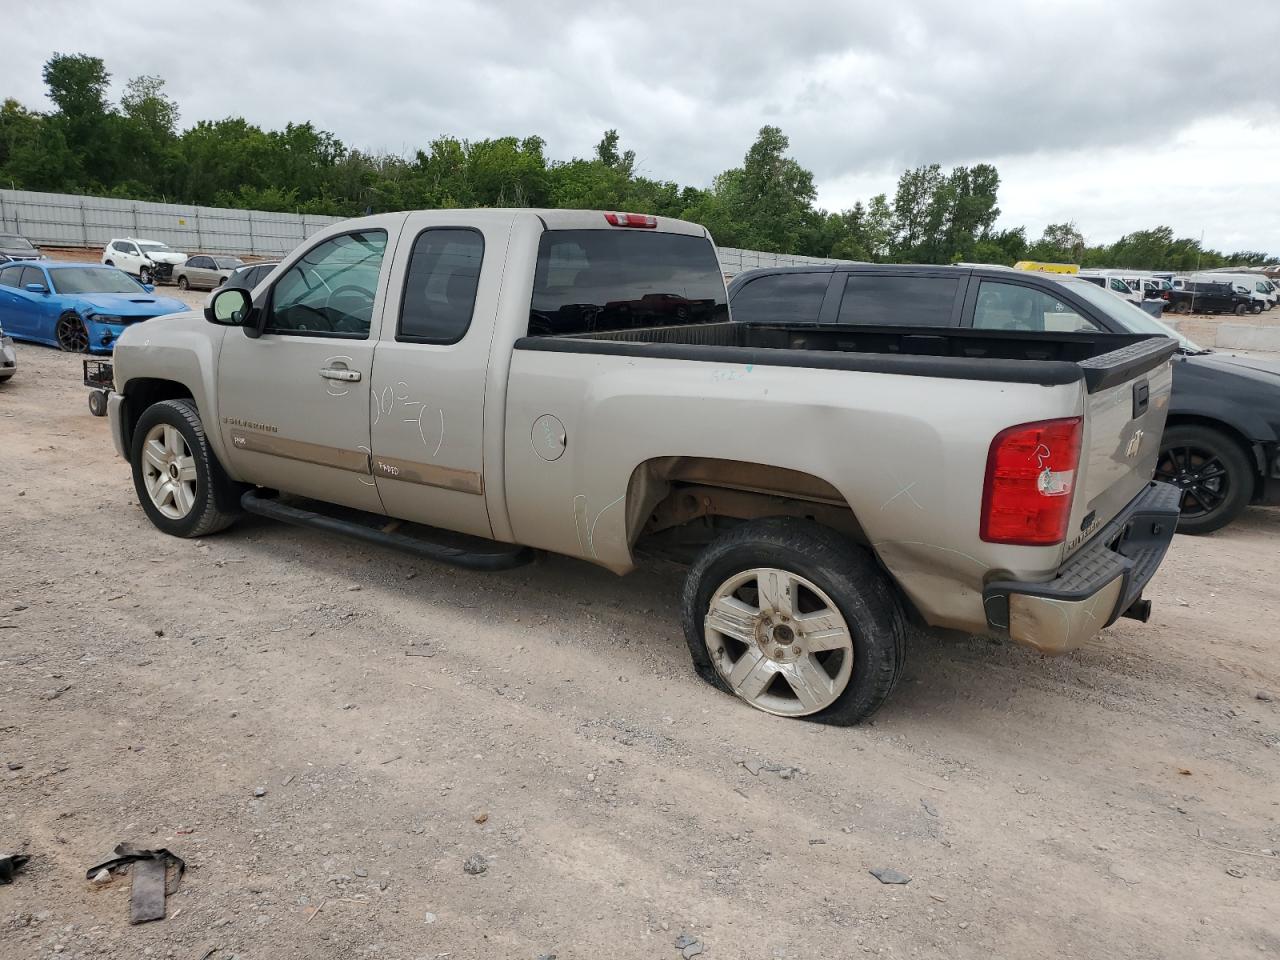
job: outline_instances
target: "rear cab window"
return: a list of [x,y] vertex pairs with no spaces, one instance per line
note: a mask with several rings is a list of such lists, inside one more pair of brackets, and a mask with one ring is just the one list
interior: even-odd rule
[[722,322],[730,319],[723,276],[712,244],[706,237],[623,228],[593,230],[548,230],[541,235],[534,280],[528,333],[532,336],[565,335],[608,332],[639,328]]
[[768,274],[749,280],[735,291],[731,306],[733,320],[739,322],[772,323],[818,323],[825,295],[831,279],[831,272]]
[[958,324],[959,303],[964,287],[962,277],[903,274],[881,274],[852,272],[847,275],[837,320],[839,324],[892,326],[899,325],[940,327]]

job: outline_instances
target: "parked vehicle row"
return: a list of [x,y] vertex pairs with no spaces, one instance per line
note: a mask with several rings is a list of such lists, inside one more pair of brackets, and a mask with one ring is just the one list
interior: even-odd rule
[[734,319],[796,324],[891,325],[905,321],[926,326],[964,330],[998,329],[1039,335],[1047,331],[1163,335],[1178,340],[1166,432],[1161,443],[1157,475],[1181,489],[1179,530],[1193,534],[1213,531],[1232,521],[1247,504],[1280,504],[1280,363],[1207,351],[1085,277],[1012,271],[977,278],[977,270],[961,267],[862,265],[858,266],[812,266],[751,271],[735,277],[729,288]]

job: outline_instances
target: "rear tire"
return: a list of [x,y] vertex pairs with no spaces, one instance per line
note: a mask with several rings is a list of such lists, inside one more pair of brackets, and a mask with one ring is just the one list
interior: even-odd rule
[[767,713],[849,726],[870,717],[887,699],[902,672],[905,656],[905,630],[900,604],[888,580],[869,554],[828,528],[797,518],[775,517],[745,523],[711,543],[690,568],[683,593],[682,622],[695,668],[704,680]]
[[88,396],[88,404],[91,414],[96,417],[103,417],[107,415],[108,409],[108,399],[107,392],[103,390],[91,390]]
[[145,513],[158,529],[173,536],[188,538],[204,536],[226,528],[234,521],[238,512],[239,488],[226,474],[209,444],[194,400],[175,399],[158,402],[144,411],[133,431],[130,461],[137,495]]
[[1243,304],[1238,304],[1234,311],[1236,315],[1241,316],[1247,312],[1248,308]]
[[1177,527],[1178,533],[1201,534],[1217,530],[1234,520],[1251,500],[1255,481],[1255,472],[1244,450],[1229,436],[1214,428],[1193,424],[1168,427],[1163,436],[1155,473],[1155,478],[1182,488],[1181,513]]
[[185,291],[189,290],[189,282],[186,276],[183,275],[178,278],[177,285],[180,290]]
[[139,269],[139,279],[142,284],[150,284],[152,281],[152,272],[150,268],[144,266]]

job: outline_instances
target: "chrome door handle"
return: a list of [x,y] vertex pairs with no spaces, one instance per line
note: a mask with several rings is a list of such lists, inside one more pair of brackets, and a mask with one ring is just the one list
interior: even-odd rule
[[361,380],[361,371],[344,368],[328,367],[319,370],[319,375],[323,378],[340,381],[349,382],[357,382]]

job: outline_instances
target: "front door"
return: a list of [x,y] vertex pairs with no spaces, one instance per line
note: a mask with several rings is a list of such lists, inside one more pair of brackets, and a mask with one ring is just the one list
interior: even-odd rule
[[233,469],[247,482],[368,511],[383,512],[369,464],[370,383],[389,263],[387,229],[367,228],[330,237],[316,244],[279,276],[256,306],[266,312],[264,333],[255,340],[234,329],[226,333],[218,363],[219,424]]
[[492,535],[486,504],[483,459],[485,385],[510,220],[476,229],[448,225],[447,213],[410,214],[399,245],[409,248],[409,257],[398,257],[382,335],[375,359],[372,404],[372,471],[388,515],[485,537]]

